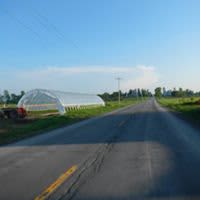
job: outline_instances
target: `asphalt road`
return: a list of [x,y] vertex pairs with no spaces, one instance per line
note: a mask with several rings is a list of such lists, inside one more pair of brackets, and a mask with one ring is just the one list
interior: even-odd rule
[[77,171],[70,177],[54,192],[50,196],[50,200],[62,196],[62,199],[85,200],[125,200],[129,199],[140,200],[186,200],[200,200],[200,131],[195,129],[186,122],[178,118],[159,106],[153,98],[147,102],[111,113],[101,117],[85,121],[69,127],[59,129],[46,134],[6,146],[0,148],[0,199],[5,200],[25,200],[34,199],[53,183],[72,166],[77,166]]

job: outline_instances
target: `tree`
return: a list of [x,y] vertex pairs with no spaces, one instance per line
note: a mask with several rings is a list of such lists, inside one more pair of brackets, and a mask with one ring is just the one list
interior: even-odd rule
[[20,99],[23,95],[24,97],[25,92],[22,90],[20,94]]
[[186,89],[185,91],[185,95],[188,97],[194,96],[194,92],[192,90]]
[[162,95],[162,88],[161,87],[157,87],[155,90],[155,96],[157,97],[161,97]]
[[17,104],[18,102],[25,93],[24,91],[21,91],[19,95],[18,95],[14,93],[12,93],[10,94],[8,90],[4,90],[3,95],[0,94],[0,103],[6,103],[6,104],[10,103]]
[[0,104],[4,103],[3,102],[3,95],[0,94]]
[[185,93],[182,88],[179,88],[178,95],[180,97],[184,97],[185,95]]
[[104,93],[100,95],[99,96],[105,101],[110,101],[111,99],[110,94],[108,93]]
[[4,90],[4,92],[3,99],[4,103],[9,103],[9,102],[11,98],[9,93],[8,90]]
[[[119,93],[117,92],[113,92],[111,95],[111,99],[114,100],[118,100],[118,97]],[[121,95],[121,90],[120,92],[120,97]]]
[[150,96],[150,92],[148,90],[144,89],[142,89],[141,92],[143,97],[147,97]]
[[10,102],[13,103],[17,103],[18,102],[19,96],[13,93],[10,95]]
[[128,96],[132,96],[133,92],[133,90],[131,88],[128,93]]

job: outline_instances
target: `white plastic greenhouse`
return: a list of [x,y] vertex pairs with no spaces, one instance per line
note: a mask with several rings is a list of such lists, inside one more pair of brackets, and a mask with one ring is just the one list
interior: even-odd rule
[[99,96],[91,94],[72,93],[70,92],[63,92],[51,90],[39,89],[35,89],[28,92],[22,97],[18,103],[18,107],[24,108],[28,111],[52,110],[58,110],[60,114],[64,114],[66,112],[65,108],[72,108],[74,107],[79,108],[83,106],[96,105],[104,106],[105,104],[104,102]]

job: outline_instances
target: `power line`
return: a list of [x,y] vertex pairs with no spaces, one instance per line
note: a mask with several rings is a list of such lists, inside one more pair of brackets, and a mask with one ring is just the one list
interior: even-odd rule
[[35,9],[32,9],[34,13],[38,18],[39,20],[40,18],[39,22],[46,30],[51,31],[53,30],[55,34],[56,32],[57,38],[58,36],[61,40],[62,38],[63,40],[64,36],[57,28],[54,24],[50,23],[48,18],[45,16],[39,13],[40,12]]
[[[39,19],[38,21],[43,28],[44,28],[48,31],[54,32],[59,39],[63,40],[65,37],[65,35],[58,29],[56,25],[51,22],[45,15],[40,13],[36,8],[31,7],[31,8],[33,12],[37,17]],[[70,40],[70,42],[74,47],[78,48],[77,44],[74,41]]]
[[[65,36],[58,29],[47,17],[42,14],[36,9],[31,7],[32,11],[38,19],[37,22],[44,28],[49,32],[53,32],[56,36],[58,38],[61,40],[64,40]],[[23,27],[33,34],[42,41],[44,42],[42,43],[46,43],[47,41],[42,39],[41,35],[30,26],[25,23],[19,18],[12,13],[10,12],[6,9],[1,7],[2,8],[0,8],[2,12],[10,17],[11,19],[15,21]],[[76,43],[74,41],[70,40],[69,42],[76,48],[78,49],[78,47]]]
[[32,32],[35,36],[41,40],[43,40],[39,34],[33,29],[29,26],[27,25],[17,17],[9,12],[8,10],[4,9],[3,10],[1,6],[1,10],[6,14],[12,19],[22,26],[30,32]]

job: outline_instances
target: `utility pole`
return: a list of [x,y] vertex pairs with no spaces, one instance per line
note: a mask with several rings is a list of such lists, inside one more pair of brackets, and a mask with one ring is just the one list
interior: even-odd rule
[[120,105],[120,81],[123,79],[119,77],[116,78],[116,79],[118,82],[118,102]]

